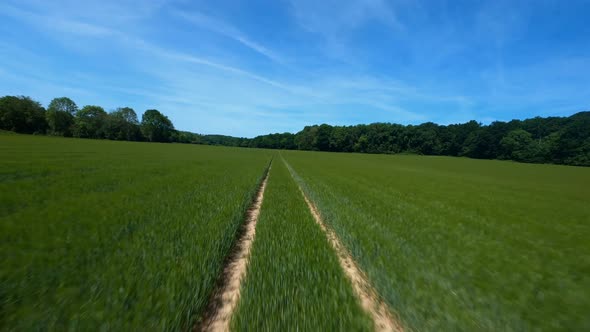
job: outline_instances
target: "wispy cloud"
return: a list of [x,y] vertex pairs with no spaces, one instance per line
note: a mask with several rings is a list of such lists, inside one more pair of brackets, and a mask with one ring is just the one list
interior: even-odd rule
[[176,16],[181,18],[197,26],[222,35],[240,43],[271,60],[280,63],[285,63],[285,60],[280,56],[266,47],[257,42],[252,40],[243,33],[233,26],[225,22],[203,14],[198,12],[193,12],[189,13],[173,10],[172,13]]
[[140,21],[151,17],[157,13],[171,1],[169,0],[120,0],[116,1],[104,0],[87,0],[83,1],[73,0],[58,0],[54,1],[36,0],[4,0],[5,4],[11,4],[16,7],[31,11],[41,15],[45,15],[60,18],[66,18],[78,20],[90,23],[100,23],[110,25],[118,25]]
[[330,39],[340,37],[348,33],[351,29],[355,29],[370,21],[375,20],[387,26],[398,29],[402,28],[403,24],[399,20],[389,2],[381,0],[355,0],[347,1],[327,0],[323,1],[305,0],[292,0],[290,3],[293,10],[293,14],[300,25],[309,31],[320,34]]
[[[144,90],[110,85],[101,82],[100,78],[87,76],[82,80],[76,80],[71,83],[80,84],[84,81],[94,82],[93,86],[97,91],[114,92],[144,97],[155,106],[167,110],[192,110],[187,117],[186,111],[173,117],[183,123],[191,121],[193,117],[211,120],[198,130],[202,132],[212,132],[218,126],[221,133],[239,133],[250,136],[261,133],[255,124],[250,131],[238,125],[258,119],[258,124],[273,128],[294,131],[300,129],[304,125],[323,122],[339,122],[338,118],[324,109],[338,109],[352,103],[358,114],[366,113],[371,109],[385,113],[381,118],[402,121],[421,121],[423,117],[395,105],[395,99],[411,91],[411,88],[380,80],[357,77],[313,77],[303,86],[273,80],[240,68],[212,61],[198,56],[160,47],[133,35],[98,25],[86,24],[91,31],[108,31],[109,36],[118,42],[119,47],[131,48],[133,52],[140,50],[149,57],[143,60],[142,70],[152,76],[157,78],[158,88]],[[241,119],[242,122],[233,122],[236,127],[228,128],[213,124],[223,118]],[[77,21],[60,19],[60,26],[77,26]],[[296,117],[293,113],[287,114],[282,110],[297,109]],[[90,34],[89,37],[101,37],[101,34]],[[229,74],[231,76],[219,75],[219,71]],[[212,72],[198,68],[210,68]],[[264,86],[275,88],[270,90]]]
[[[223,64],[197,56],[163,48],[148,42],[136,36],[121,31],[96,24],[86,23],[64,18],[41,15],[14,7],[4,5],[1,9],[3,14],[7,14],[27,21],[32,24],[42,25],[43,27],[58,30],[62,33],[66,33],[75,35],[80,34],[92,37],[103,37],[108,35],[113,38],[117,38],[122,44],[127,46],[132,45],[137,48],[145,50],[155,55],[181,61],[207,66],[228,72],[248,77],[275,87],[291,91],[295,89],[285,84],[272,80],[237,67]],[[263,50],[262,46],[257,46],[259,49]],[[244,36],[239,38],[247,40]],[[269,50],[267,54],[271,54]]]
[[[554,105],[556,110],[571,110],[588,102],[587,50],[580,46],[574,54],[554,57],[552,61],[529,60],[517,65],[507,57],[514,42],[527,33],[525,16],[513,12],[506,30],[493,22],[505,9],[504,5],[490,9],[473,4],[468,16],[455,17],[450,10],[417,5],[409,12],[400,3],[381,0],[319,1],[304,0],[280,3],[282,16],[274,22],[272,16],[260,26],[255,17],[246,18],[247,26],[227,20],[223,3],[213,10],[191,2],[123,0],[53,1],[31,0],[6,0],[0,4],[0,16],[18,24],[0,27],[4,40],[0,42],[1,92],[19,94],[29,94],[48,102],[51,96],[67,94],[83,103],[101,104],[107,108],[128,105],[140,110],[155,107],[168,114],[179,128],[201,132],[252,136],[273,131],[298,131],[302,126],[316,123],[349,124],[383,121],[414,123],[433,121],[445,123],[478,119],[502,118],[527,105]],[[268,25],[284,40],[278,43],[256,34]],[[487,40],[501,40],[488,47]],[[232,5],[230,10],[243,13]]]
[[[352,124],[338,119],[337,112],[328,110],[345,109],[358,115],[348,121],[357,121],[362,114],[369,112],[382,112],[380,119],[388,119],[405,122],[423,120],[423,116],[407,110],[398,104],[402,99],[420,94],[417,90],[399,82],[355,75],[324,75],[310,74],[304,69],[298,70],[298,83],[293,82],[293,77],[273,78],[233,65],[176,49],[158,45],[122,28],[80,21],[74,17],[66,17],[50,12],[41,15],[18,7],[11,7],[8,13],[42,29],[54,29],[60,36],[69,35],[75,38],[66,41],[77,44],[76,36],[87,38],[97,38],[111,47],[128,50],[129,54],[137,54],[134,65],[144,74],[156,79],[156,88],[136,88],[113,85],[98,75],[87,75],[84,79],[70,80],[71,84],[92,84],[97,93],[114,93],[139,97],[152,105],[174,112],[173,118],[178,119],[183,123],[191,122],[191,118],[208,118],[217,121],[222,118],[240,119],[243,123],[258,120],[258,125],[248,129],[232,129],[249,136],[260,132],[260,125],[269,128],[286,128],[292,131],[297,130],[303,125],[321,122],[336,122]],[[175,12],[193,23],[237,41],[276,62],[283,61],[274,53],[257,43],[229,24],[198,14],[189,15]],[[215,127],[212,122],[205,122],[203,127],[194,128],[209,133]],[[233,133],[224,129],[222,133]],[[38,81],[30,81],[38,85]]]
[[0,14],[23,20],[30,24],[40,26],[51,31],[58,31],[63,33],[92,36],[96,37],[109,35],[113,33],[111,29],[89,23],[78,21],[74,21],[51,15],[46,13],[42,14],[37,12],[27,10],[6,4],[0,4]]
[[162,48],[138,38],[132,36],[119,34],[123,39],[134,44],[140,48],[148,51],[154,55],[184,62],[207,66],[216,69],[235,74],[247,77],[260,82],[265,83],[271,86],[289,91],[292,91],[294,88],[282,83],[262,76],[237,67],[220,63],[197,56],[181,52]]
[[382,0],[353,0],[349,1],[327,0],[323,1],[305,0],[289,0],[289,6],[291,15],[300,28],[308,33],[308,41],[312,47],[316,47],[322,52],[322,56],[327,58],[331,61],[336,61],[352,66],[362,66],[366,63],[361,58],[362,49],[358,47],[359,32],[369,28],[388,31],[387,35],[402,32],[406,29],[396,12],[393,2]]

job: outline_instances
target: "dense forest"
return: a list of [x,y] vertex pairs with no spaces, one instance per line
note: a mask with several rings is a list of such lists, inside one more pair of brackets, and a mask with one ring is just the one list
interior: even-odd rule
[[296,134],[275,134],[259,136],[249,141],[249,146],[269,148],[292,149],[343,152],[379,153],[410,153],[430,155],[463,156],[484,159],[503,159],[535,163],[552,163],[585,166],[590,166],[590,112],[581,112],[568,117],[560,117],[536,118],[506,122],[495,121],[488,125],[483,125],[475,121],[445,126],[430,122],[417,125],[403,125],[387,123],[375,123],[367,125],[343,126],[318,125],[308,126]]
[[166,116],[157,110],[148,110],[143,113],[141,122],[133,108],[122,107],[107,113],[102,107],[89,105],[79,108],[71,99],[64,97],[53,99],[46,109],[38,102],[24,96],[5,96],[0,99],[0,129],[31,134],[44,134],[71,137],[139,141],[188,143],[278,149],[292,149],[339,152],[380,153],[409,153],[431,155],[462,156],[485,159],[502,159],[536,163],[551,163],[584,166],[590,166],[590,112],[580,112],[568,117],[537,117],[530,119],[506,122],[496,121],[486,126],[474,121],[462,124],[438,125],[431,122],[415,125],[404,125],[388,123],[348,126],[331,126],[326,124],[310,126],[295,134],[289,133],[262,135],[251,139],[219,135],[203,135],[177,130]]

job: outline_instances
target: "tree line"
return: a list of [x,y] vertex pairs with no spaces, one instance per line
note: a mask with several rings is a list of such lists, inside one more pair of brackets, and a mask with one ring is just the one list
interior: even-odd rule
[[44,134],[71,137],[137,141],[170,142],[278,149],[389,154],[404,153],[432,155],[461,156],[484,159],[500,159],[534,163],[551,163],[584,166],[590,166],[590,112],[580,112],[568,117],[539,117],[523,120],[513,120],[508,122],[496,121],[486,126],[473,120],[463,124],[441,125],[429,122],[418,125],[404,125],[388,123],[375,123],[366,125],[344,126],[319,125],[307,126],[298,133],[278,133],[258,136],[250,139],[221,135],[204,135],[176,130],[168,117],[154,109],[145,111],[140,122],[133,108],[126,107],[118,108],[108,113],[99,106],[88,105],[80,108],[69,97],[54,98],[46,109],[39,103],[28,97],[6,96],[0,99],[0,129],[31,134]]
[[5,96],[0,99],[0,129],[29,134],[43,134],[68,137],[120,140],[160,142],[172,142],[179,135],[172,123],[168,118],[157,110],[153,109],[145,111],[140,122],[135,111],[129,107],[121,107],[107,113],[101,106],[89,105],[79,108],[74,101],[66,97],[54,98],[46,109],[38,102],[28,97],[20,96]]
[[584,166],[590,166],[590,112],[580,112],[568,117],[539,117],[523,120],[514,120],[507,122],[495,121],[486,126],[473,120],[463,124],[441,125],[429,122],[418,125],[405,125],[386,123],[375,123],[367,125],[343,126],[331,126],[326,124],[310,126],[295,134],[287,133],[258,136],[248,143],[252,147],[322,151],[372,153],[381,154],[409,153],[427,155],[462,156],[473,158],[510,160],[533,163],[551,163]]

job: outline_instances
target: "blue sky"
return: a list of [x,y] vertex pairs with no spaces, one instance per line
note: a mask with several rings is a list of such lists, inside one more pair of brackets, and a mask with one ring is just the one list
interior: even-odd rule
[[273,1],[73,0],[3,0],[0,4],[0,95],[28,95],[47,105],[53,97],[69,96],[80,106],[90,104],[103,106],[107,111],[122,106],[132,106],[139,114],[152,107],[169,116],[178,129],[204,133],[215,133],[249,137],[270,132],[298,131],[306,125],[325,123],[340,125],[377,122],[416,124],[428,121],[444,124],[463,122],[473,119],[483,122],[540,116],[566,116],[590,107],[590,1],[517,1],[321,0]]

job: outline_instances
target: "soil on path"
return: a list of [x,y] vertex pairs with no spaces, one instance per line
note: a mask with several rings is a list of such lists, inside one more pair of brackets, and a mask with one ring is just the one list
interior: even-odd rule
[[[403,327],[393,316],[387,305],[379,296],[366,277],[365,273],[360,269],[346,248],[341,242],[333,230],[326,226],[315,204],[310,200],[302,189],[298,184],[300,190],[308,207],[316,222],[325,234],[328,240],[337,254],[341,266],[347,276],[351,281],[354,291],[361,303],[362,308],[369,314],[373,321],[376,331],[395,331],[400,332],[404,331]],[[296,182],[293,171],[289,165],[283,160],[290,172]]]
[[232,251],[226,260],[223,271],[216,290],[213,294],[205,313],[203,320],[194,327],[193,331],[208,331],[213,332],[228,331],[233,313],[238,303],[240,296],[240,285],[242,280],[246,274],[251,248],[254,240],[256,225],[259,215],[270,170],[270,165],[260,186],[253,202],[246,214],[245,222],[242,226],[238,239]]

